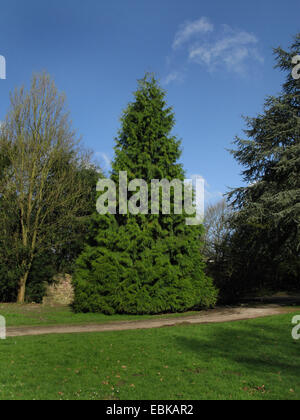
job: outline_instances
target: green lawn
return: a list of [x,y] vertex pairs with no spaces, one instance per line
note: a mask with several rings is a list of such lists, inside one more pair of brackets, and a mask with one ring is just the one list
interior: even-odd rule
[[170,328],[102,333],[13,338],[0,342],[0,399],[128,399],[132,400],[151,399],[300,399],[300,341],[294,341],[291,336],[293,314],[239,322],[210,325],[179,326]]
[[39,326],[65,324],[78,324],[101,323],[105,323],[117,321],[136,320],[171,317],[185,316],[198,314],[200,312],[189,312],[182,314],[169,314],[153,316],[149,315],[115,315],[109,316],[102,314],[95,314],[91,313],[83,314],[82,313],[76,314],[68,307],[62,306],[57,306],[53,307],[33,304],[24,305],[12,304],[0,304],[0,315],[4,316],[8,327],[13,326]]

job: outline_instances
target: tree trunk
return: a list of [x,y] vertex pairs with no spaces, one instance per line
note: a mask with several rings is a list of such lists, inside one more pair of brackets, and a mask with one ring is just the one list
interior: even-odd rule
[[26,285],[29,274],[29,271],[25,273],[24,276],[22,276],[19,282],[19,288],[18,292],[17,303],[22,304],[25,302],[25,299]]

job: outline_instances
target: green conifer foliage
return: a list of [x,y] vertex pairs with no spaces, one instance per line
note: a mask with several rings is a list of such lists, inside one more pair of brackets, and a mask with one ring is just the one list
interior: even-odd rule
[[[233,190],[229,196],[233,199],[238,211],[233,219],[233,226],[236,230],[233,254],[237,256],[238,263],[234,265],[236,270],[240,264],[238,277],[238,286],[241,290],[241,277],[245,276],[244,282],[248,288],[257,286],[278,289],[284,289],[292,287],[299,287],[300,267],[300,79],[292,77],[293,57],[300,54],[300,34],[298,34],[288,52],[278,47],[275,51],[277,62],[276,67],[287,73],[286,81],[283,86],[282,93],[277,97],[269,97],[266,101],[263,113],[254,118],[245,118],[248,129],[244,131],[249,139],[237,138],[235,142],[236,148],[232,153],[236,160],[244,167],[243,176],[248,186]],[[247,265],[249,270],[244,270]]]
[[[175,123],[173,110],[165,103],[165,93],[152,76],[146,76],[139,84],[134,101],[128,105],[121,120],[122,126],[116,141],[115,152],[115,159],[112,165],[111,179],[118,183],[120,171],[127,171],[129,182],[134,179],[142,179],[146,181],[149,188],[148,198],[149,214],[133,215],[129,213],[112,215],[94,215],[89,241],[77,262],[77,269],[74,277],[75,293],[74,310],[88,312],[140,314],[152,314],[168,312],[181,312],[194,308],[209,307],[215,305],[217,293],[211,279],[204,274],[204,264],[200,251],[203,226],[187,226],[185,220],[186,214],[174,214],[174,193],[171,194],[171,214],[151,214],[151,202],[150,185],[152,179],[184,180],[183,166],[177,162],[181,155],[180,142],[171,133]],[[119,204],[119,194],[117,194],[117,204]],[[133,192],[128,194],[128,198],[132,197]]]

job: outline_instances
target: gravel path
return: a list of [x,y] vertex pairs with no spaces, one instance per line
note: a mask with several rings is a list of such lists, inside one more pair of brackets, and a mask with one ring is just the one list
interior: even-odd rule
[[165,327],[171,327],[181,325],[220,323],[264,317],[290,312],[287,308],[283,308],[277,305],[267,305],[256,307],[220,308],[208,311],[201,312],[197,315],[168,318],[160,318],[137,321],[132,321],[110,322],[105,324],[65,325],[26,327],[11,327],[7,328],[7,337],[35,336],[53,334],[87,333],[96,332],[119,331],[128,330],[147,329]]

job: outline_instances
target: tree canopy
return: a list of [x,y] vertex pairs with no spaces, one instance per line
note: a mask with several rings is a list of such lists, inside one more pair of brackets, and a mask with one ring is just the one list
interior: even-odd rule
[[[71,256],[71,247],[76,248],[76,239],[83,228],[83,220],[91,211],[91,177],[95,178],[96,168],[91,167],[89,157],[82,149],[71,126],[64,102],[64,96],[59,94],[54,83],[47,74],[34,75],[29,92],[24,87],[15,90],[11,97],[11,106],[6,118],[0,129],[0,247],[1,261],[0,266],[1,300],[16,298],[19,303],[23,303],[26,295],[26,288],[30,276],[37,265],[37,261],[49,261],[59,257],[62,261]],[[40,276],[39,284],[43,281]]]
[[[300,53],[300,33],[287,53],[281,47],[275,50],[277,67],[288,74],[281,93],[278,97],[271,96],[266,100],[263,113],[254,118],[246,118],[247,128],[245,132],[247,139],[237,138],[235,142],[236,149],[232,151],[234,158],[244,167],[243,176],[247,186],[233,190],[229,195],[237,210],[231,222],[236,231],[234,239],[236,242],[235,251],[242,266],[249,286],[258,284],[270,287],[288,287],[299,282],[300,271],[300,81],[293,78],[292,73],[293,66],[292,57]],[[243,264],[246,259],[248,264]]]

